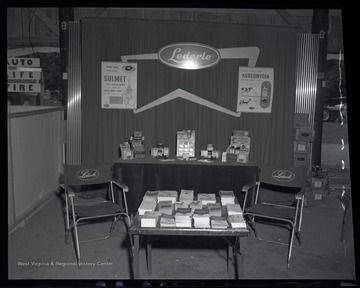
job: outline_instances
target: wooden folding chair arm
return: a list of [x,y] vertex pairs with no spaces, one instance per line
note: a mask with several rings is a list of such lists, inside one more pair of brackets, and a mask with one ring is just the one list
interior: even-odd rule
[[60,184],[60,187],[62,187],[69,197],[74,197],[75,195],[75,193],[72,188],[68,186],[65,184]]
[[113,185],[114,184],[123,190],[123,192],[126,192],[126,194],[129,190],[128,186],[126,184],[118,182],[119,181],[113,180],[112,181]]

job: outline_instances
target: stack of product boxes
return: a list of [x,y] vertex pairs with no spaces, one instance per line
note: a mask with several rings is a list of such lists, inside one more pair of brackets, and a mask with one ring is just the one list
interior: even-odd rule
[[182,131],[177,131],[177,154],[176,152],[177,157],[184,158],[182,159],[187,159],[190,157],[195,157],[195,130],[184,130]]
[[146,151],[145,152],[144,141],[144,136],[142,135],[142,131],[135,131],[133,136],[130,137],[130,141],[132,151],[133,151],[134,158],[141,158],[145,157]]
[[235,160],[238,162],[244,163],[248,163],[249,161],[250,145],[250,141],[249,132],[244,130],[234,130],[233,132],[233,136],[231,136],[230,144],[227,149],[226,152],[226,156],[228,160]]
[[311,144],[314,140],[314,130],[310,128],[309,118],[309,114],[295,113],[294,142],[294,166],[305,166],[310,169],[311,161]]
[[311,129],[309,121],[309,114],[297,113],[295,115],[294,136],[294,166],[306,166],[307,174],[307,185],[305,185],[311,189],[307,189],[307,194],[305,200],[305,206],[311,206],[315,200],[323,200],[325,194],[327,190],[328,185],[328,181],[327,172],[320,169],[316,169],[316,171],[312,171],[311,166],[311,153],[312,143],[314,140],[315,133],[313,129]]
[[311,180],[311,186],[314,197],[315,203],[320,203],[320,201],[324,200],[324,195],[328,192],[329,184],[328,172],[327,171],[317,170],[315,168],[315,171],[312,171]]

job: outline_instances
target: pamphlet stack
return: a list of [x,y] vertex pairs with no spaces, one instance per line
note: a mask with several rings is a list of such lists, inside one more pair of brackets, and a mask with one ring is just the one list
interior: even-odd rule
[[192,210],[193,213],[195,209],[202,209],[202,202],[199,200],[194,201],[190,202],[189,206]]
[[172,203],[175,203],[177,200],[178,195],[177,191],[173,190],[162,190],[158,191],[157,199],[158,203],[160,201],[172,201]]
[[228,216],[233,215],[242,215],[243,212],[240,205],[238,204],[228,204],[226,205],[227,213]]
[[186,202],[189,205],[194,199],[194,190],[189,190],[181,189],[179,198],[179,202],[180,201]]
[[210,203],[216,203],[216,198],[215,193],[198,193],[197,196],[197,200],[198,200],[202,201],[202,205],[206,205]]
[[221,202],[221,205],[226,206],[226,204],[235,204],[235,199],[234,192],[231,190],[227,191],[223,190],[220,190],[219,193],[220,198]]
[[217,203],[211,203],[207,204],[207,209],[208,207],[210,216],[216,216],[220,217],[222,214],[222,210],[221,205],[218,201]]
[[157,211],[146,211],[142,217],[141,220],[141,227],[156,227],[157,225],[159,214]]
[[[157,205],[156,198],[153,193],[148,193],[149,191],[148,191],[147,191],[143,198],[143,199],[138,209],[139,215],[145,215],[143,214],[147,211],[154,211]],[[150,191],[151,192],[153,192],[154,191]]]
[[247,228],[246,222],[245,221],[243,217],[243,215],[239,214],[233,214],[235,215],[230,215],[229,214],[228,219],[232,228]]
[[176,210],[175,217],[176,227],[192,227],[192,215],[191,208],[179,208]]
[[222,217],[215,216],[211,216],[210,219],[212,229],[213,228],[220,228],[225,229],[229,227],[229,225],[226,217],[222,216]]
[[194,227],[197,228],[210,228],[210,219],[209,210],[205,208],[203,209],[195,209],[193,215],[194,223]]
[[183,201],[178,201],[174,203],[174,206],[175,210],[174,208],[175,212],[178,208],[188,208],[189,206],[187,202]]
[[160,227],[176,227],[175,216],[172,215],[162,214],[160,218]]
[[159,201],[158,204],[158,210],[160,214],[164,214],[171,215],[173,214],[173,209],[174,205],[171,200],[167,200],[169,201]]

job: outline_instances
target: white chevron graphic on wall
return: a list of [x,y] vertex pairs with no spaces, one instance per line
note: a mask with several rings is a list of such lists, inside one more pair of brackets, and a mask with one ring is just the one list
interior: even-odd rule
[[[134,113],[139,113],[177,98],[182,98],[196,103],[229,115],[236,117],[240,117],[241,113],[232,111],[195,95],[179,88],[138,109],[134,109]],[[233,47],[231,48],[223,48],[217,49],[220,54],[221,59],[249,59],[248,67],[255,67],[257,62],[260,51],[259,47]],[[127,62],[130,60],[159,60],[158,53],[151,53],[147,54],[127,55],[121,56],[122,62]]]
[[173,91],[147,104],[138,109],[134,109],[134,113],[136,114],[165,103],[169,101],[173,100],[177,98],[182,98],[187,100],[207,107],[232,116],[236,117],[240,117],[241,113],[232,111],[202,98],[181,89],[177,89]]

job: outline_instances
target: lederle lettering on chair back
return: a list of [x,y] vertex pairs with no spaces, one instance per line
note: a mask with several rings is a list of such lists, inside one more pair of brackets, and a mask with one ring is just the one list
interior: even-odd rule
[[98,164],[94,165],[90,164],[85,164],[83,165],[65,165],[64,167],[65,183],[68,185],[87,185],[103,183],[111,181],[112,177],[111,172],[111,164]]
[[305,171],[304,167],[283,167],[265,166],[261,167],[260,176],[260,182],[269,184],[273,185],[289,187],[299,187],[299,188],[304,186],[305,175]]

